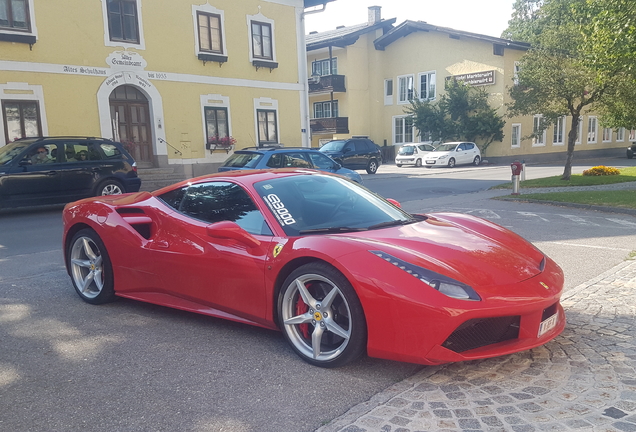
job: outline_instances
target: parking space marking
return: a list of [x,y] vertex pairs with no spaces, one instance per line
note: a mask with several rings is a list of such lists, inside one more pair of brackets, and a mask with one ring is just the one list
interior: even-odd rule
[[610,218],[605,218],[610,221],[624,226],[631,227],[636,227],[636,223],[620,219]]
[[578,216],[565,214],[560,214],[559,216],[563,217],[572,221],[573,222],[584,225],[600,226],[601,225],[591,222],[590,222]]
[[622,251],[631,252],[631,249],[619,248],[610,247],[602,246],[589,245],[574,243],[560,242],[550,241],[550,244],[581,247],[587,248],[600,249],[610,250],[617,251]]
[[524,212],[518,211],[517,213],[524,216],[536,217],[542,220],[542,221],[549,222],[549,220],[535,213],[528,212]]

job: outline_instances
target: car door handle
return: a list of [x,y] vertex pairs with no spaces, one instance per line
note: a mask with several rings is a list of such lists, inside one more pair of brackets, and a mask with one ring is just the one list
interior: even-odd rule
[[57,171],[50,171],[45,174],[48,176],[53,176],[57,175]]

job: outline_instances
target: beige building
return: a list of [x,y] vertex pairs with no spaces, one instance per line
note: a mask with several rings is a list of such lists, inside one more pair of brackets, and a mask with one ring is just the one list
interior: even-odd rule
[[140,166],[172,167],[187,175],[196,175],[214,171],[233,149],[272,144],[309,145],[309,121],[307,95],[304,13],[306,7],[320,5],[333,0],[178,0],[164,2],[145,0],[0,0],[0,146],[22,137],[65,135],[106,137],[126,142]]
[[[369,22],[360,25],[341,28],[307,35],[308,70],[312,75],[309,88],[312,140],[312,145],[317,146],[331,139],[355,136],[367,136],[381,146],[397,146],[407,143],[424,141],[404,111],[412,98],[436,101],[444,91],[444,83],[449,79],[458,79],[476,86],[484,86],[489,93],[491,106],[497,109],[501,115],[506,115],[505,104],[510,101],[507,88],[513,85],[518,61],[528,48],[528,44],[436,26],[420,21],[406,21],[394,27],[395,19],[381,19],[380,7],[369,7]],[[565,155],[571,117],[565,117],[538,136],[531,137],[542,116],[538,113],[533,116],[505,118],[504,141],[491,143],[484,156],[490,160],[524,159],[536,161],[562,159]],[[576,152],[585,152],[587,156],[606,154],[622,154],[630,136],[630,131],[603,128],[597,116],[587,112],[582,118]]]

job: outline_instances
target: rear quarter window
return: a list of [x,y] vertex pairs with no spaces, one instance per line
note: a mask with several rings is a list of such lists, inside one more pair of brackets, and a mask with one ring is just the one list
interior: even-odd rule
[[121,156],[121,153],[119,149],[116,145],[105,143],[103,143],[99,145],[102,151],[106,158],[116,158]]

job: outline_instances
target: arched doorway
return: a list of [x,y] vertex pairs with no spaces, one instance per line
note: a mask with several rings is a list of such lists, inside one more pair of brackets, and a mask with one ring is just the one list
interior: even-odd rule
[[134,87],[129,85],[123,85],[114,89],[111,93],[109,97],[111,120],[113,131],[113,136],[115,140],[124,143],[140,167],[149,167],[153,165],[153,161],[152,134],[149,113],[149,104],[147,99],[144,94]]

